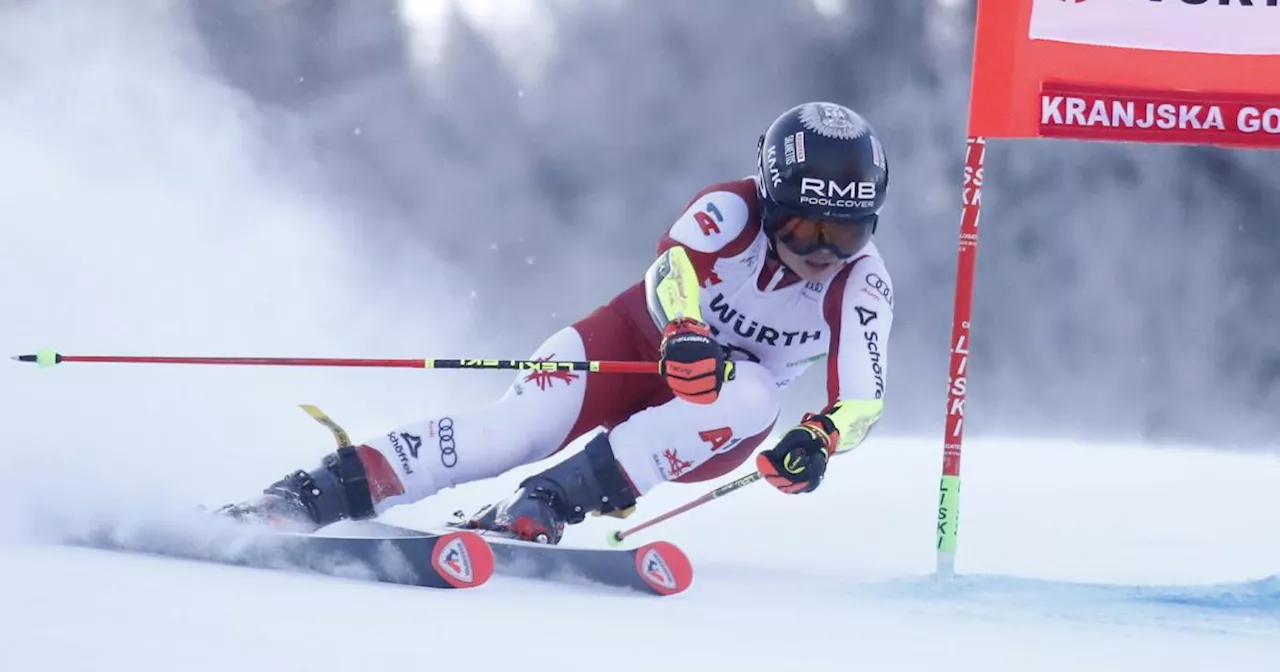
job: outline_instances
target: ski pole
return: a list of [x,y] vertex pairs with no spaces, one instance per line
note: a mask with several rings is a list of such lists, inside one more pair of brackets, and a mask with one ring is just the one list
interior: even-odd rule
[[638,532],[700,506],[755,482],[763,477],[758,471],[752,473],[725,484],[687,503],[626,530],[618,530],[610,533],[608,537],[608,545],[616,547],[626,538]]
[[62,363],[120,363],[165,364],[230,365],[362,367],[436,369],[464,369],[558,371],[582,371],[598,373],[658,374],[658,363],[645,361],[577,361],[490,359],[384,359],[328,358],[244,357],[208,357],[65,355],[44,349],[34,354],[19,355],[11,358],[16,361],[34,363],[44,369]]

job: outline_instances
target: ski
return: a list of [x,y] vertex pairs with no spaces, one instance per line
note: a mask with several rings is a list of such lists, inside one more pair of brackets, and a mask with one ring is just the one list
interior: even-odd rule
[[[692,564],[686,554],[674,543],[663,541],[652,542],[632,549],[612,548],[583,548],[527,542],[489,531],[469,530],[487,540],[494,554],[494,572],[498,575],[576,583],[588,583],[610,587],[630,589],[654,596],[669,596],[683,592],[691,586],[693,578]],[[426,533],[411,529],[367,520],[366,527],[389,538],[408,537]]]
[[656,541],[631,549],[596,549],[553,546],[485,535],[495,554],[495,571],[501,574],[528,578],[578,580],[615,587],[627,588],[658,596],[668,596],[683,592],[692,584],[693,574],[691,562],[679,547],[667,541]]
[[464,531],[387,537],[350,537],[251,529],[238,525],[229,530],[137,524],[101,528],[60,538],[59,544],[243,567],[316,573],[353,579],[438,589],[463,589],[481,586],[491,578],[496,560],[490,545],[479,535]]

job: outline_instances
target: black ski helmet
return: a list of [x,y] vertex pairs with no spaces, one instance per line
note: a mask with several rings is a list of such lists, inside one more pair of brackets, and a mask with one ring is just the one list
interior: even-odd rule
[[828,102],[808,102],[789,109],[773,121],[759,140],[757,152],[758,166],[757,185],[765,229],[772,239],[789,218],[796,217],[864,229],[863,245],[875,231],[880,211],[886,200],[889,173],[887,156],[872,126],[860,115],[846,106]]

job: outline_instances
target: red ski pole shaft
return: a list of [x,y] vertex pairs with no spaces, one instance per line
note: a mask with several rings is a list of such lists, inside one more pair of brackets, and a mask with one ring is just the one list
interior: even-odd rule
[[237,365],[277,366],[406,368],[427,369],[470,369],[548,371],[580,371],[602,373],[658,374],[657,362],[637,361],[580,361],[489,359],[399,359],[331,358],[252,357],[123,356],[113,355],[65,355],[49,351],[42,351],[35,354],[21,355],[12,358],[17,361],[35,363],[43,368],[62,363],[121,363],[146,364]]
[[759,472],[754,472],[719,487],[687,503],[626,530],[619,530],[610,534],[608,541],[612,544],[620,543],[626,538],[636,533],[691,510],[757,481],[762,477]]

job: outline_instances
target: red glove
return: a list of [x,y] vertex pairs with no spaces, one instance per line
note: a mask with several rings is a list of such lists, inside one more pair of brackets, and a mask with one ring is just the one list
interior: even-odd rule
[[670,322],[665,329],[660,348],[659,369],[671,390],[679,397],[696,404],[710,404],[717,400],[723,381],[733,379],[733,365],[726,357],[723,349],[713,337],[708,326],[700,321],[686,318],[680,318]]

